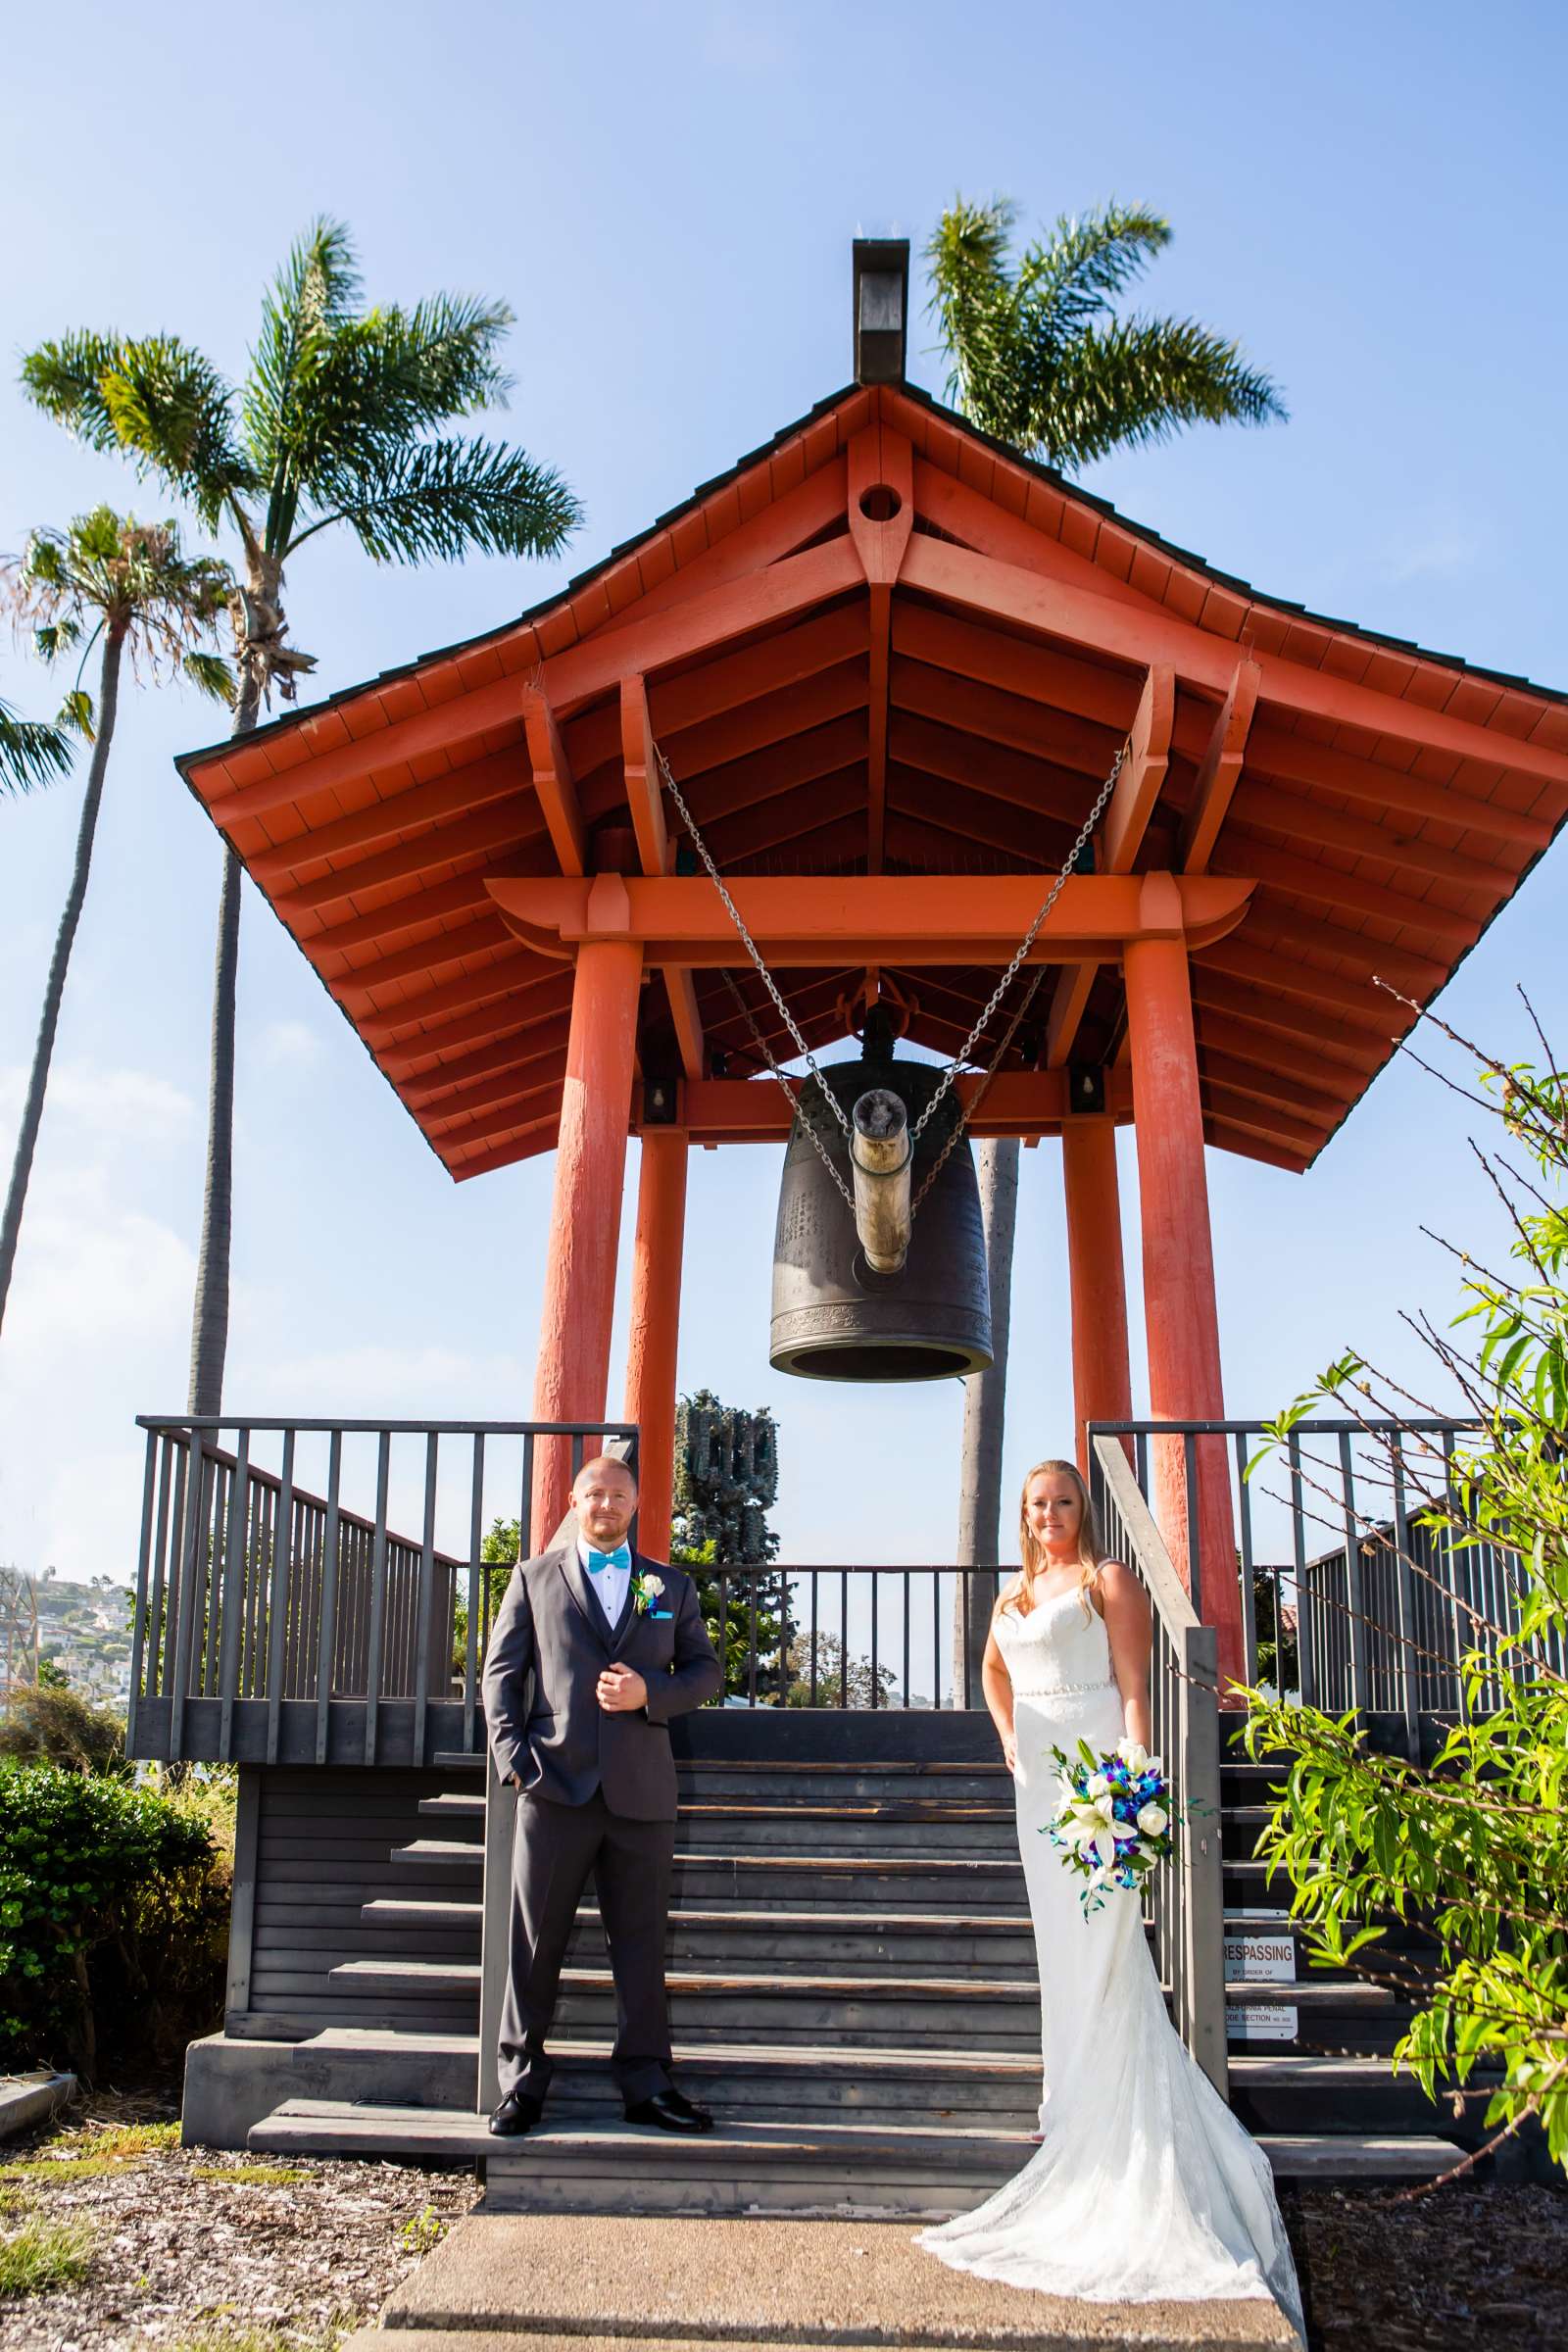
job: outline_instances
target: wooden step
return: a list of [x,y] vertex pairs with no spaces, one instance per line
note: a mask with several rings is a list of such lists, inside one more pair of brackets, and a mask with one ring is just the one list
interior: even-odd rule
[[[874,2001],[907,1999],[991,2003],[1028,1998],[1038,2002],[1039,1986],[1035,1979],[911,1978],[855,1975],[808,1975],[803,1972],[760,1974],[695,1972],[676,1968],[665,1974],[669,1993],[731,1999],[793,1997]],[[344,1962],[330,1972],[335,1983],[394,1990],[403,1986],[441,1992],[478,1991],[479,1963],[374,1960]],[[613,1991],[613,1980],[609,1968],[563,1970],[563,1990]]]
[[1227,2005],[1277,2005],[1355,2011],[1392,2008],[1396,1995],[1387,1987],[1350,1977],[1338,1978],[1317,1977],[1291,1981],[1247,1980],[1227,1982],[1224,1988]]
[[[791,1959],[892,1960],[909,1969],[950,1975],[959,1967],[988,1965],[991,1954],[998,1969],[1035,1971],[1035,1944],[1029,1921],[1014,1914],[950,1915],[894,1911],[767,1911],[679,1906],[670,1912],[668,1953],[675,1960],[709,1958],[743,1965]],[[366,1931],[376,1937],[460,1938],[477,1953],[482,1905],[381,1897],[363,1904],[360,1915]],[[603,1918],[597,1906],[584,1905],[577,1913],[573,1937],[604,1949]],[[416,1943],[409,1958],[428,1956]]]
[[[884,2115],[944,2130],[953,2121],[998,2118],[1025,2131],[1033,2128],[1041,2092],[1038,2049],[977,2051],[964,2046],[912,2050],[825,2043],[675,2042],[673,2066],[681,2085],[719,2114],[796,2121],[828,2113],[843,2117]],[[475,2034],[414,2034],[389,2030],[337,2028],[296,2044],[291,2060],[299,2096],[465,2109],[473,2103],[479,2045]],[[550,2119],[619,2111],[608,2036],[551,2037],[550,2050],[556,2069],[550,2091]]]
[[[462,2112],[304,2099],[285,2101],[251,2129],[250,2148],[275,2154],[381,2154],[486,2163],[486,2205],[498,2210],[514,2199],[536,2211],[611,2210],[618,2213],[854,2210],[919,2213],[959,2211],[1023,2168],[1033,2150],[1024,2132],[952,2126],[939,2132],[893,2124],[730,2122],[700,2137],[665,2135],[611,2122],[542,2128],[512,2143],[494,2140],[480,2116]],[[1449,2167],[1459,2153],[1451,2142],[1427,2135],[1397,2137],[1347,2133],[1268,2135],[1259,2142],[1279,2177],[1321,2180],[1424,2179]]]
[[[930,1798],[902,1797],[889,1799],[848,1796],[828,1802],[761,1802],[750,1793],[723,1797],[680,1798],[677,1817],[682,1821],[704,1819],[754,1820],[768,1824],[794,1820],[824,1821],[912,1821],[958,1828],[977,1821],[1012,1823],[1015,1806]],[[418,1800],[419,1814],[450,1820],[483,1819],[485,1798],[465,1792],[445,1792]]]

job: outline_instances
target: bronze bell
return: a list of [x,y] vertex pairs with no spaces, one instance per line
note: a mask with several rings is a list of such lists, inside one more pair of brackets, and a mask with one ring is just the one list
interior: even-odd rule
[[[834,1184],[799,1115],[786,1150],[775,1238],[770,1361],[774,1369],[807,1377],[861,1383],[912,1381],[959,1376],[989,1368],[993,1360],[985,1243],[976,1177],[967,1138],[956,1148],[914,1218],[905,1264],[897,1273],[878,1273],[866,1262],[854,1212]],[[894,1057],[892,1026],[879,1006],[866,1019],[861,1059],[827,1065],[820,1078],[847,1113],[869,1092],[883,1089],[903,1099],[910,1130],[944,1077],[939,1066]],[[801,1087],[803,1107],[851,1192],[855,1185],[849,1146],[814,1078]],[[952,1090],[915,1146],[910,1179],[916,1197],[960,1114]]]

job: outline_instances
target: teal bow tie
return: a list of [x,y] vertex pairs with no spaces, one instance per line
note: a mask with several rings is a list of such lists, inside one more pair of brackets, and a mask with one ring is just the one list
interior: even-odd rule
[[630,1569],[630,1555],[628,1546],[623,1543],[613,1552],[606,1553],[590,1548],[587,1565],[590,1575],[598,1575],[612,1568],[620,1569]]

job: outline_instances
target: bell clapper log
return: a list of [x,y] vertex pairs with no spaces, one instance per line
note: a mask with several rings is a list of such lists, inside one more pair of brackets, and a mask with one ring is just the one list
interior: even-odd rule
[[881,1275],[900,1272],[906,1263],[911,1229],[911,1171],[913,1154],[909,1139],[907,1111],[902,1099],[889,1089],[873,1088],[857,1098],[851,1115],[851,1150],[857,1233],[870,1268]]

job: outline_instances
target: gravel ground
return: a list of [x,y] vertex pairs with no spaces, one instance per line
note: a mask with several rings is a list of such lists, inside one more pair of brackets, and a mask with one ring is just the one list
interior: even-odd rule
[[372,2319],[407,2271],[475,2200],[472,2175],[399,2165],[298,2159],[278,2164],[172,2143],[170,2127],[153,2145],[124,2147],[126,2129],[152,2120],[119,2105],[74,2111],[66,2130],[32,2146],[8,2146],[0,2177],[0,2240],[31,2218],[82,2226],[91,2240],[88,2267],[81,2280],[22,2298],[0,2300],[0,2345],[11,2352],[168,2352],[234,2336],[244,2352],[328,2346],[342,2331]]
[[[475,2200],[471,2174],[411,2166],[299,2159],[279,2165],[174,2144],[168,2101],[104,2099],[73,2112],[64,2130],[6,2147],[0,2167],[0,2245],[32,2220],[79,2226],[88,2235],[87,2271],[79,2280],[28,2296],[0,2298],[0,2347],[13,2352],[326,2352],[340,2333],[372,2318],[411,2267]],[[1288,2189],[1282,2199],[1307,2300],[1312,2352],[1473,2352],[1506,2344],[1511,2352],[1560,2352],[1568,2343],[1568,2187],[1463,2182],[1406,2204],[1372,2189]]]

